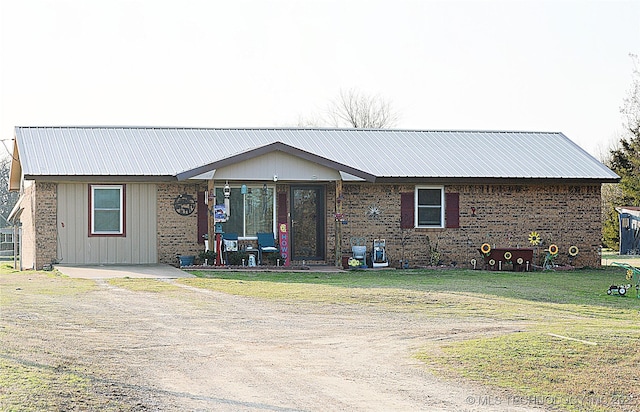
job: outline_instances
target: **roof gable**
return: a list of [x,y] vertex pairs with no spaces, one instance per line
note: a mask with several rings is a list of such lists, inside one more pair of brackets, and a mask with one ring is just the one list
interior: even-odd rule
[[347,165],[339,163],[327,158],[313,154],[281,142],[275,142],[266,145],[227,157],[212,163],[179,173],[176,176],[178,180],[184,180],[198,175],[241,162],[247,161],[274,152],[283,152],[288,154],[338,171],[342,171],[361,178],[368,181],[375,181],[375,176]]

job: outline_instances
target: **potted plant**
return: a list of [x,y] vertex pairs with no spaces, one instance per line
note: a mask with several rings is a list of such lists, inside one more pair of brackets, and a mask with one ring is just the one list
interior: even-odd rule
[[211,250],[206,250],[208,251],[203,251],[199,253],[199,257],[202,264],[204,265],[213,266],[215,263],[216,256],[216,252]]

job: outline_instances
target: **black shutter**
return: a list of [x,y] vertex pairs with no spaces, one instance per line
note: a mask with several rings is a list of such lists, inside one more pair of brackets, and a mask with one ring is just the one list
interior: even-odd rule
[[197,194],[197,235],[198,237],[197,242],[200,244],[204,244],[204,235],[208,233],[208,209],[205,203],[205,192],[200,190]]
[[459,228],[459,193],[445,193],[445,220],[447,228]]
[[279,224],[283,223],[287,223],[288,219],[287,195],[288,194],[282,192],[277,194],[277,223]]
[[414,228],[414,192],[408,193],[401,193],[401,216],[400,227],[403,229],[410,229]]

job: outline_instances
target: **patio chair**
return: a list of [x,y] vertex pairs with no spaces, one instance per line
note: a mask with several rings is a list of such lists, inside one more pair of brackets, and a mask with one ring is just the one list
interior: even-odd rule
[[229,253],[238,251],[238,233],[224,233],[222,237],[223,246],[224,254],[224,263],[229,265]]
[[279,249],[275,245],[275,238],[273,233],[257,233],[258,243],[258,256],[259,264],[262,264],[263,258],[263,253],[278,253]]

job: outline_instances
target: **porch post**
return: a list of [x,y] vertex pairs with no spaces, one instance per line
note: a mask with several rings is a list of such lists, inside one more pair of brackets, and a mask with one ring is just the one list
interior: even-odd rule
[[335,262],[335,267],[342,267],[342,219],[342,179],[336,180],[335,195]]
[[214,215],[215,193],[214,180],[210,179],[208,182],[208,190],[207,209],[208,217],[207,215],[208,235],[208,250],[215,250],[215,226]]

